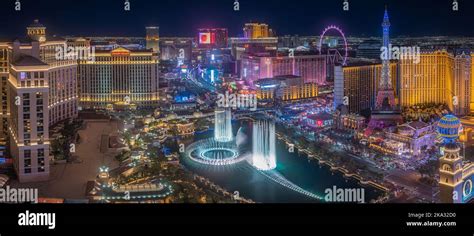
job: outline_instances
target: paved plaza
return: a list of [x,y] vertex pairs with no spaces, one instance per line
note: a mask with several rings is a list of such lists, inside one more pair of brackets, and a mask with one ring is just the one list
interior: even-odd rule
[[29,183],[24,184],[13,181],[11,185],[14,187],[31,188],[39,188],[39,197],[49,197],[69,199],[84,199],[85,195],[86,185],[88,181],[94,180],[98,172],[99,167],[103,165],[109,166],[112,169],[118,166],[118,162],[114,158],[115,153],[110,151],[100,152],[107,150],[106,143],[102,142],[103,136],[109,136],[117,133],[119,125],[117,121],[111,121],[107,120],[86,121],[86,129],[78,131],[80,137],[80,141],[76,146],[76,152],[72,155],[79,158],[72,163],[60,164],[51,165],[50,180],[45,182]]

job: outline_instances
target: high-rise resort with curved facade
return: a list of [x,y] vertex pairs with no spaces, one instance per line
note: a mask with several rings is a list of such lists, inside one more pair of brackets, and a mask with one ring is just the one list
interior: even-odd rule
[[50,150],[49,127],[65,120],[77,117],[78,112],[77,79],[77,61],[72,58],[64,57],[58,57],[56,48],[65,48],[67,44],[65,39],[48,35],[46,31],[46,27],[36,20],[27,27],[27,37],[15,39],[10,42],[5,43],[8,54],[8,64],[9,74],[7,87],[8,93],[8,108],[9,119],[8,124],[11,153],[15,170],[21,182],[38,181],[47,180],[49,175],[49,158]]

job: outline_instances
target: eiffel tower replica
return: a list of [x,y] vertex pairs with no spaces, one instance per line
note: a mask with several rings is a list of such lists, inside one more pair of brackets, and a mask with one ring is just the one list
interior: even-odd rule
[[[390,58],[383,58],[382,63],[382,69],[381,78],[377,95],[376,100],[375,108],[372,112],[370,120],[368,127],[368,131],[370,132],[377,128],[382,129],[387,127],[394,126],[403,122],[403,120],[399,106],[396,104],[394,91],[391,80],[390,65]],[[386,7],[382,24],[383,32],[383,46],[388,50],[390,41],[389,34],[390,25],[388,12]]]

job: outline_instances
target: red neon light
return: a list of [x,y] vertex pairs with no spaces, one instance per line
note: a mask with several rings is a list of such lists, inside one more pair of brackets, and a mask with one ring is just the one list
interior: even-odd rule
[[323,123],[322,120],[317,120],[317,125],[318,127],[322,127]]
[[215,40],[216,42],[215,37],[215,33],[211,33],[211,44],[215,44]]
[[129,56],[130,54],[130,52],[120,51],[116,51],[118,52],[112,52],[112,55],[115,56]]

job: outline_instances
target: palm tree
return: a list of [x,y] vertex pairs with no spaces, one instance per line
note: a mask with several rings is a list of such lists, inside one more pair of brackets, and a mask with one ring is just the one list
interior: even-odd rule
[[131,132],[127,131],[122,134],[124,141],[128,144],[126,145],[130,145],[131,139]]

